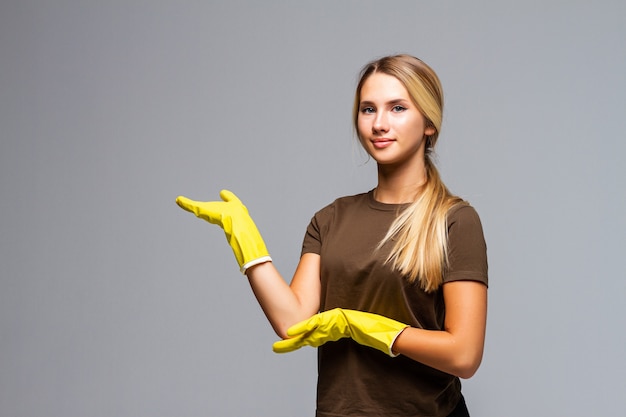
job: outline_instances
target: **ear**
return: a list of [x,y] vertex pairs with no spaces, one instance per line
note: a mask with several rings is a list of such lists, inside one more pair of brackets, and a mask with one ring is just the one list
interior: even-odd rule
[[435,134],[436,133],[436,129],[432,126],[427,126],[424,132],[425,136],[431,136]]

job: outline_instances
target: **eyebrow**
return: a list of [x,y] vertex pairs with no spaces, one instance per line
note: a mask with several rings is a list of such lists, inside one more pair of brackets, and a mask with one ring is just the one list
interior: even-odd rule
[[[397,99],[393,99],[383,104],[387,105],[391,105],[404,104],[409,103],[409,101],[403,98],[399,98]],[[375,103],[374,102],[365,100],[360,102],[360,106],[368,105],[374,105]]]

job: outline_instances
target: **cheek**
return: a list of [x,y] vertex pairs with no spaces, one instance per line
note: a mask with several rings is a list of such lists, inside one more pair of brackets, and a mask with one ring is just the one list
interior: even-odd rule
[[411,118],[410,120],[408,119],[403,121],[402,125],[405,130],[409,130],[413,132],[419,132],[421,137],[425,134],[427,134],[425,131],[425,124],[423,119],[421,118]]
[[357,139],[360,145],[367,151],[369,151],[368,150],[367,146],[369,142],[367,138],[369,132],[362,123],[358,123],[357,126]]
[[365,133],[366,135],[369,131],[366,125],[366,122],[361,118],[360,117],[357,121],[357,134],[359,137],[360,139]]

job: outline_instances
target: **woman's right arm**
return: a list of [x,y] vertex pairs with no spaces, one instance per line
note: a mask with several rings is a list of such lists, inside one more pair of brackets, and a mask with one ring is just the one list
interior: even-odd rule
[[304,253],[301,258],[294,275],[291,284],[287,284],[275,267],[272,262],[266,262],[249,268],[246,273],[253,292],[276,334],[284,340],[288,328],[297,323],[310,317],[319,312],[321,292],[320,273],[320,255],[312,253]]
[[320,258],[318,254],[306,253],[302,256],[290,285],[288,285],[275,268],[262,238],[247,209],[235,194],[227,190],[221,190],[220,195],[222,201],[213,201],[205,202],[191,200],[181,195],[175,200],[180,207],[213,224],[219,225],[223,230],[241,269],[247,276],[253,291],[274,330],[281,338],[285,338],[287,330],[290,326],[310,317],[319,312],[321,289],[320,278]]

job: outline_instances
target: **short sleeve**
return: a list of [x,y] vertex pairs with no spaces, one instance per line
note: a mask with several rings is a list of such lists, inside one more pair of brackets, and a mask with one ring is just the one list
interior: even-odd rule
[[310,253],[321,254],[323,240],[327,234],[334,217],[335,207],[335,202],[316,212],[306,229],[302,247],[301,255],[305,253]]
[[301,255],[307,253],[311,253],[320,254],[321,250],[321,238],[318,218],[314,216],[307,227],[303,241]]
[[478,281],[488,285],[488,273],[487,250],[481,222],[476,210],[468,204],[464,204],[453,207],[448,215],[448,264],[444,276],[444,282],[465,280]]

